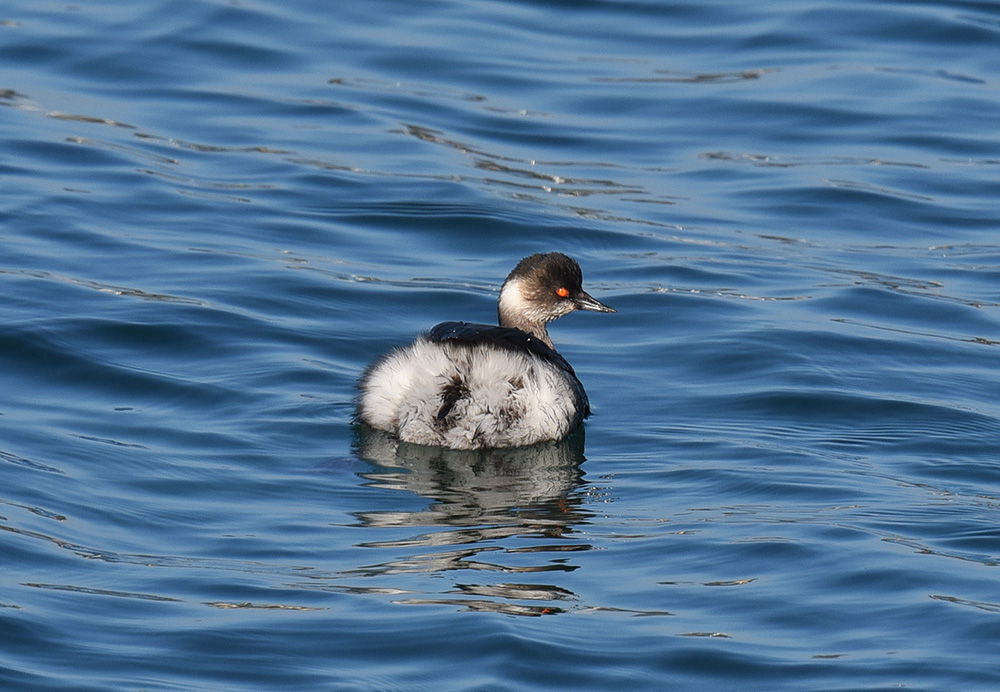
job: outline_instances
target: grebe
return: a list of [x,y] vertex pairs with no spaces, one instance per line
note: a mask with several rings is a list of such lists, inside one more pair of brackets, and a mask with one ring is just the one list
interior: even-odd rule
[[555,350],[546,328],[547,323],[575,310],[615,313],[614,309],[594,299],[582,289],[582,272],[576,261],[561,253],[534,254],[521,260],[502,285],[498,302],[499,326],[453,322],[440,323],[410,345],[388,353],[372,364],[360,378],[356,419],[374,428],[388,432],[407,442],[461,449],[482,449],[516,447],[565,438],[590,412],[587,394],[568,362]]

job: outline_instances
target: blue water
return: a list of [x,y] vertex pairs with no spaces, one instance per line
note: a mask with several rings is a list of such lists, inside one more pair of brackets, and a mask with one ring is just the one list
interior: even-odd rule
[[[60,3],[14,0],[0,9],[0,690],[36,691],[273,690],[1000,690],[1000,329],[1000,5],[980,2],[657,2],[653,0],[364,2],[201,0]],[[521,256],[554,249],[579,259],[588,290],[619,313],[569,315],[550,331],[586,386],[595,414],[571,442],[541,449],[475,454],[394,445],[351,428],[353,383],[370,359],[444,319],[493,320],[498,285]]]

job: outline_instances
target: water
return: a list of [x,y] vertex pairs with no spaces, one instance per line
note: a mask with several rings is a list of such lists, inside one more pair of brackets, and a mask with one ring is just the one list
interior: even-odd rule
[[[1000,252],[998,98],[1000,7],[975,2],[369,2],[11,2],[0,10],[0,581],[0,688],[14,690],[994,690],[1000,687],[1000,403]],[[353,382],[370,359],[443,319],[492,320],[499,283],[522,255],[560,249],[582,262],[587,289],[620,313],[571,315],[552,326],[552,338],[586,384],[595,412],[581,435],[560,446],[478,455],[415,448],[357,435],[351,426]]]

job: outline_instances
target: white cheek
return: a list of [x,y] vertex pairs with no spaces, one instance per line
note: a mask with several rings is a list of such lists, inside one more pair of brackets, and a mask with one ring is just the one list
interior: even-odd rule
[[504,287],[501,292],[499,300],[500,311],[509,315],[522,314],[530,307],[523,294],[522,284],[518,281],[510,281]]
[[502,291],[499,300],[500,312],[519,323],[544,324],[565,313],[553,314],[551,305],[541,305],[538,300],[531,300],[525,294],[525,285],[520,281],[516,280],[508,282]]

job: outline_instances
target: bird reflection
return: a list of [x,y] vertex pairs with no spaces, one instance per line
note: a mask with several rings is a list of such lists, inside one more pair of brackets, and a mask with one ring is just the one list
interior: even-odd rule
[[[570,562],[570,554],[592,547],[578,540],[574,529],[593,515],[583,508],[585,483],[580,466],[584,459],[584,433],[582,428],[565,440],[518,448],[486,450],[457,450],[404,443],[384,432],[359,425],[356,438],[356,455],[375,467],[362,475],[370,487],[409,492],[431,500],[429,504],[416,511],[382,510],[355,513],[361,525],[373,528],[419,528],[417,534],[385,540],[358,543],[358,547],[388,549],[397,553],[392,560],[355,569],[354,576],[378,577],[420,573],[442,574],[456,570],[475,570],[466,574],[518,574],[571,572],[578,567]],[[455,584],[447,597],[439,593],[430,598],[407,598],[403,603],[454,604],[470,610],[497,610],[525,616],[564,612],[551,601],[575,600],[571,591],[553,584],[495,583]],[[549,602],[544,605],[514,603],[513,600]]]

